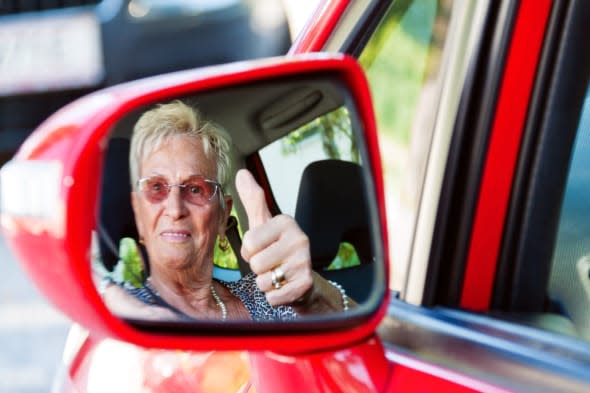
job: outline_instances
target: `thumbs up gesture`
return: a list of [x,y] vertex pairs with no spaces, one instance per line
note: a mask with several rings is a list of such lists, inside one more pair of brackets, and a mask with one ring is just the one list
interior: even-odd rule
[[260,290],[264,292],[269,303],[274,306],[291,304],[308,295],[313,289],[315,275],[312,270],[309,243],[309,239],[292,217],[285,215],[272,216],[266,203],[264,191],[247,170],[243,169],[236,174],[236,187],[240,198],[248,216],[249,230],[244,234],[242,244],[241,253],[243,257],[250,265],[252,271],[257,275],[256,282]]

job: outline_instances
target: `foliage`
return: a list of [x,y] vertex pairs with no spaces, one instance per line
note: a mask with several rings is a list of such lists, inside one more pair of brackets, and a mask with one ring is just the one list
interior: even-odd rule
[[341,242],[336,257],[326,269],[327,270],[336,270],[360,265],[360,260],[356,251],[353,245],[347,242]]
[[134,239],[129,237],[125,237],[120,240],[119,247],[119,255],[120,259],[115,267],[112,274],[112,278],[114,281],[119,283],[126,282],[137,288],[141,288],[144,284],[146,277],[143,263],[140,251]]
[[[322,140],[323,149],[327,157],[334,159],[348,159],[351,161],[359,163],[360,157],[357,144],[352,129],[350,118],[348,111],[345,107],[341,107],[329,113],[319,117],[295,130],[281,140],[282,144],[283,153],[288,154],[295,153],[299,144],[303,141],[319,133]],[[343,153],[342,148],[348,144],[348,151]],[[345,153],[348,153],[349,158],[345,158]]]
[[385,136],[405,145],[409,143],[415,111],[429,66],[432,61],[431,42],[433,38],[433,28],[437,10],[437,2],[433,0],[396,1],[362,52],[359,61],[365,70],[370,83],[380,136]]
[[[221,238],[217,237],[214,248],[214,264],[222,268],[237,270],[239,269],[238,262],[235,252],[240,252],[240,250],[236,250],[234,251],[230,245],[226,243],[228,247],[220,247],[220,239]],[[238,220],[237,219],[238,233],[242,236],[242,230]],[[237,218],[237,214],[234,207],[229,215],[231,215]]]
[[[215,243],[214,252],[214,264],[217,266],[228,269],[232,269],[236,270],[239,269],[237,258],[231,246],[227,247],[226,249],[222,249],[219,245],[220,240],[218,236]],[[236,251],[239,252],[239,250]]]

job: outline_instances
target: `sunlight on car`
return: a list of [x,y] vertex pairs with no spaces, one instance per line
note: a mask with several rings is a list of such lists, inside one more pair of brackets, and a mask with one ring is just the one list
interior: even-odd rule
[[372,91],[378,125],[386,191],[389,229],[391,260],[392,265],[391,286],[393,290],[404,290],[416,217],[418,211],[424,172],[429,154],[434,116],[433,104],[436,100],[436,86],[442,48],[445,41],[452,2],[445,2],[439,7],[436,1],[397,2],[392,6],[367,44],[359,59],[367,74]]
[[249,362],[246,353],[239,351],[217,352],[197,352],[166,350],[148,350],[116,340],[109,339],[101,342],[94,350],[87,362],[81,365],[82,369],[88,373],[88,393],[123,392],[199,392],[228,392],[247,391],[251,376]]

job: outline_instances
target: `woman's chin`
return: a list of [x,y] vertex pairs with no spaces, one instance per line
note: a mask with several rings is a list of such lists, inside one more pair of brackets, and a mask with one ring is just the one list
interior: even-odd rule
[[189,241],[180,241],[177,240],[173,241],[160,241],[154,250],[154,254],[157,254],[160,258],[176,260],[180,260],[185,259],[189,257],[194,254],[194,244]]
[[167,249],[169,250],[162,250],[158,258],[158,262],[161,266],[165,266],[166,268],[175,270],[178,269],[183,269],[193,264],[194,262],[194,254],[187,251],[177,249],[173,250]]

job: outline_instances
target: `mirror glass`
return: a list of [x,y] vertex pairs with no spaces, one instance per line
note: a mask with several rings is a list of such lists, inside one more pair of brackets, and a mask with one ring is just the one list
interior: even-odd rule
[[93,235],[92,270],[96,284],[108,308],[120,317],[142,326],[192,326],[196,323],[227,321],[281,322],[353,320],[375,310],[385,290],[383,252],[376,200],[362,124],[347,87],[334,76],[325,75],[249,83],[176,97],[135,109],[115,123],[105,152],[97,224]]

